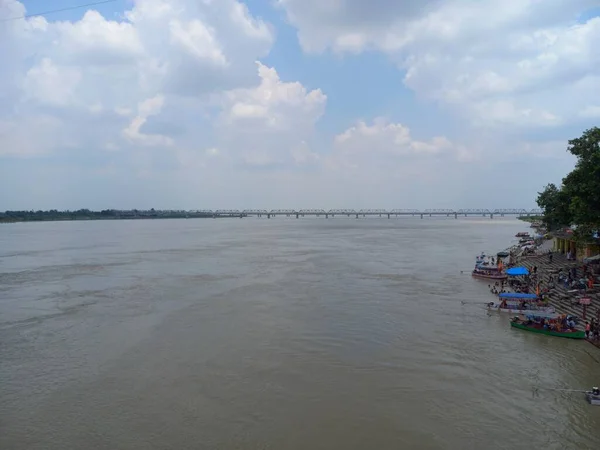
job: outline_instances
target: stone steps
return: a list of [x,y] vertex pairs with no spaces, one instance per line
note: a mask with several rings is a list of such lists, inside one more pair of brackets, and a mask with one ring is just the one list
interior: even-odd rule
[[[533,272],[533,267],[537,265],[537,273],[540,280],[540,285],[543,290],[547,286],[548,282],[548,276],[552,274],[556,278],[556,273],[562,268],[564,272],[574,267],[577,268],[577,277],[582,278],[582,263],[575,261],[568,261],[564,255],[558,254],[553,254],[553,259],[551,264],[548,255],[536,255],[519,258],[518,264],[527,267],[532,274]],[[575,293],[569,293],[567,288],[555,281],[555,288],[548,292],[549,304],[555,307],[556,311],[562,314],[570,314],[583,319],[583,306],[578,304],[573,304],[579,294]],[[591,297],[592,303],[587,307],[586,320],[591,320],[592,317],[597,317],[600,310],[600,293],[593,291],[586,296]],[[583,323],[580,323],[579,328],[583,328]]]

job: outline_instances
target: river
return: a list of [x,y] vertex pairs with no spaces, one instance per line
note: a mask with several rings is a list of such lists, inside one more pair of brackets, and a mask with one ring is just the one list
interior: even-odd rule
[[510,245],[516,232],[529,229],[524,223],[509,218],[336,218],[271,218],[62,222],[0,225],[0,448],[8,450],[99,449],[433,449],[596,449],[600,440],[600,409],[586,403],[581,393],[538,390],[533,387],[582,389],[600,384],[600,352],[588,343],[548,337],[510,329],[507,316],[487,313],[483,306],[469,303],[492,300],[486,282],[471,279],[469,272],[479,251],[498,251]]

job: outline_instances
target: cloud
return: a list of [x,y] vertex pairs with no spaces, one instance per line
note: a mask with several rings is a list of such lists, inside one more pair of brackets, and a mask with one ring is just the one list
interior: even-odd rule
[[[300,41],[306,52],[351,53],[354,59],[371,50],[385,53],[404,73],[404,83],[430,104],[458,117],[456,130],[433,130],[428,118],[397,104],[404,117],[401,124],[392,110],[346,111],[347,98],[334,91],[338,80],[327,79],[330,74],[297,67],[306,61],[284,48],[270,55],[276,36],[276,27],[257,16],[240,0],[135,0],[112,20],[93,10],[85,11],[78,20],[52,20],[51,16],[0,22],[0,190],[16,194],[5,200],[6,207],[236,207],[418,207],[479,206],[480,192],[471,190],[472,183],[486,183],[502,164],[503,171],[522,175],[536,159],[554,160],[558,169],[548,166],[548,177],[562,175],[565,157],[563,136],[533,136],[598,118],[598,105],[590,94],[600,89],[599,58],[592,45],[599,35],[597,18],[578,23],[575,16],[591,1],[556,2],[553,8],[542,8],[538,1],[476,2],[443,1],[408,2],[341,0],[334,2],[280,0],[278,4],[298,31]],[[0,18],[22,16],[26,9],[17,0],[0,0]],[[365,83],[380,83],[377,72],[365,71]],[[359,89],[351,72],[339,84]],[[516,158],[522,163],[517,169],[508,164]],[[523,183],[533,185],[539,182],[528,176]]]
[[138,106],[138,114],[131,122],[128,127],[123,130],[124,136],[131,141],[137,142],[142,145],[153,146],[169,146],[173,145],[173,140],[169,137],[158,134],[145,134],[139,131],[146,122],[149,117],[159,114],[164,104],[164,96],[160,95],[160,94],[140,102]]
[[223,145],[230,155],[240,153],[245,164],[250,166],[265,167],[280,166],[291,162],[301,165],[315,159],[305,141],[313,135],[315,123],[324,113],[327,97],[320,89],[308,90],[298,82],[283,82],[274,68],[269,68],[258,61],[257,65],[260,84],[253,88],[245,88],[232,90],[225,93],[218,129]]
[[322,52],[329,48],[338,53],[358,53],[373,49],[388,54],[405,73],[404,84],[423,97],[457,109],[476,125],[487,126],[524,125],[530,127],[556,125],[577,121],[579,106],[591,92],[600,90],[600,53],[596,50],[600,39],[600,16],[583,22],[577,21],[583,12],[598,5],[596,0],[562,0],[549,4],[535,0],[521,0],[465,2],[461,0],[419,2],[415,1],[371,1],[367,12],[361,0],[344,0],[328,3],[328,7],[306,7],[306,0],[278,0],[279,6],[284,9],[290,22],[298,29],[299,41],[306,52]]
[[[88,146],[85,151],[92,151],[96,148],[118,148],[126,144],[148,146],[174,146],[172,137],[149,131],[155,123],[147,119],[161,117],[169,104],[178,106],[188,98],[187,104],[178,115],[171,112],[171,123],[180,122],[183,112],[194,116],[197,123],[208,120],[206,109],[211,95],[221,96],[225,90],[253,86],[257,81],[255,61],[268,53],[273,41],[272,28],[262,20],[252,16],[245,5],[234,0],[215,2],[198,2],[190,0],[137,0],[121,21],[110,20],[93,10],[86,11],[78,21],[50,21],[43,17],[0,22],[0,50],[3,62],[0,68],[1,99],[0,118],[3,124],[3,143],[10,142],[10,148],[1,151],[18,156],[52,152],[68,146]],[[17,17],[26,14],[23,4],[14,0],[3,0],[0,17]],[[42,124],[33,137],[22,132],[26,122]],[[105,139],[88,139],[100,126],[104,127]]]
[[413,138],[409,128],[399,123],[389,123],[385,118],[376,118],[371,125],[361,121],[334,137],[334,149],[328,161],[329,166],[337,170],[366,172],[371,171],[380,174],[392,172],[397,173],[401,172],[411,176],[416,174],[416,168],[426,170],[432,163],[464,161],[471,160],[476,157],[475,152],[469,152],[464,146],[451,142],[447,137],[441,136],[434,137],[428,140],[418,140]]

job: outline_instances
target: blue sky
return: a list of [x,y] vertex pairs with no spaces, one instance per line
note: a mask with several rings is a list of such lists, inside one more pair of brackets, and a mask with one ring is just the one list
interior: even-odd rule
[[[310,0],[196,2],[192,0],[120,1],[23,20],[0,22],[0,56],[6,63],[0,70],[3,104],[0,114],[0,189],[12,195],[0,197],[0,210],[50,208],[275,208],[280,207],[499,208],[535,206],[535,195],[547,182],[559,182],[574,163],[566,151],[567,141],[600,121],[600,101],[588,93],[600,90],[600,57],[594,48],[600,37],[600,9],[591,0],[558,1],[542,9],[538,1],[372,1],[346,0],[331,4]],[[90,2],[29,0],[1,0],[0,19],[58,9]],[[480,184],[502,188],[473,189]],[[496,10],[494,22],[489,20],[489,10]]]

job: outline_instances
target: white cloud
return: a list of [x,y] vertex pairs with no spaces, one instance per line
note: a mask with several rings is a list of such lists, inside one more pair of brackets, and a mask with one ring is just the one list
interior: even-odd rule
[[[62,207],[47,203],[67,198],[94,207],[93,198],[102,198],[102,207],[245,207],[375,207],[392,207],[455,206],[463,196],[476,199],[477,192],[466,191],[473,182],[486,181],[496,162],[505,162],[506,155],[534,158],[564,158],[559,138],[510,146],[504,135],[541,126],[548,128],[598,116],[598,106],[591,93],[599,91],[598,55],[592,46],[599,27],[594,20],[578,25],[564,18],[573,18],[585,2],[557,2],[554,8],[543,8],[535,0],[499,2],[426,1],[422,2],[281,0],[306,50],[360,53],[368,49],[385,52],[406,71],[404,82],[421,96],[453,107],[470,119],[461,122],[480,126],[475,134],[466,126],[448,135],[426,127],[428,117],[412,117],[411,127],[383,119],[361,120],[344,130],[348,121],[364,116],[361,110],[326,123],[320,122],[325,113],[336,114],[347,100],[331,95],[337,103],[328,109],[329,99],[309,70],[296,77],[278,51],[276,67],[264,63],[276,36],[272,25],[253,15],[240,0],[135,0],[119,20],[110,20],[94,11],[87,11],[75,22],[38,18],[0,22],[0,190],[17,192],[15,208],[20,198],[44,198],[43,207]],[[0,0],[0,17],[22,16],[26,11],[17,0]],[[19,173],[37,181],[34,190],[23,189]]]
[[75,97],[75,92],[81,79],[81,73],[76,68],[62,67],[58,67],[48,58],[43,58],[40,63],[27,71],[23,83],[23,87],[26,99],[33,99],[43,103],[59,106],[64,106],[72,102]]
[[[197,121],[207,120],[202,109],[207,103],[207,94],[222,96],[223,90],[254,85],[257,79],[254,61],[268,53],[273,41],[272,31],[265,22],[251,16],[246,6],[235,0],[224,0],[217,2],[199,2],[191,0],[137,0],[122,21],[110,20],[93,10],[86,11],[78,21],[54,21],[41,17],[0,23],[0,54],[3,62],[0,66],[0,99],[7,107],[6,112],[0,111],[0,120],[13,125],[4,127],[3,139],[12,143],[10,154],[19,154],[18,147],[25,154],[50,152],[65,147],[63,136],[69,136],[68,144],[107,149],[124,146],[118,140],[127,139],[131,145],[154,146],[173,146],[175,142],[172,136],[144,131],[155,124],[148,118],[159,119],[163,114],[163,104],[177,104],[176,98],[190,99],[185,109],[169,117],[170,123],[177,123],[185,114],[198,115]],[[0,9],[0,17],[17,17],[27,13],[22,4],[15,0],[3,0]],[[45,124],[32,136],[23,136],[21,123],[26,123],[36,117]],[[101,128],[105,136],[95,139]]]
[[354,170],[365,171],[370,167],[380,171],[413,170],[416,165],[429,162],[447,160],[461,161],[473,158],[464,146],[453,143],[448,138],[441,136],[422,141],[414,139],[411,135],[409,128],[399,123],[390,123],[382,118],[378,118],[370,125],[362,121],[334,137],[334,151],[328,162],[333,167]]
[[176,45],[180,46],[193,57],[207,61],[218,66],[226,66],[227,62],[220,45],[217,41],[215,35],[215,31],[205,25],[199,20],[196,19],[184,24],[179,20],[172,20],[169,24],[171,35],[171,42]]
[[275,69],[257,62],[260,84],[253,88],[236,89],[226,93],[219,125],[219,131],[226,149],[231,154],[238,152],[242,154],[244,162],[251,166],[278,166],[293,161],[297,163],[315,160],[308,154],[305,140],[310,138],[313,133],[315,123],[324,113],[327,97],[320,89],[308,90],[298,82],[282,82]]
[[173,139],[159,134],[145,134],[140,131],[141,127],[147,122],[148,117],[156,115],[160,113],[164,104],[164,96],[159,94],[154,97],[145,100],[138,105],[138,114],[131,122],[128,127],[123,130],[123,135],[131,141],[148,146],[169,146],[173,145]]
[[470,3],[460,0],[417,2],[413,1],[387,1],[369,2],[369,6],[361,0],[343,0],[328,3],[327,7],[308,6],[306,0],[279,0],[278,4],[284,8],[291,23],[297,27],[300,43],[306,52],[321,52],[328,48],[336,52],[356,53],[371,49],[387,53],[406,71],[404,83],[422,96],[457,108],[480,125],[526,124],[530,126],[546,126],[577,120],[579,105],[591,92],[578,85],[593,75],[596,92],[600,87],[600,53],[597,48],[600,37],[600,18],[593,18],[578,24],[577,19],[586,9],[598,6],[597,0],[559,0],[550,4],[536,0],[485,0]]

